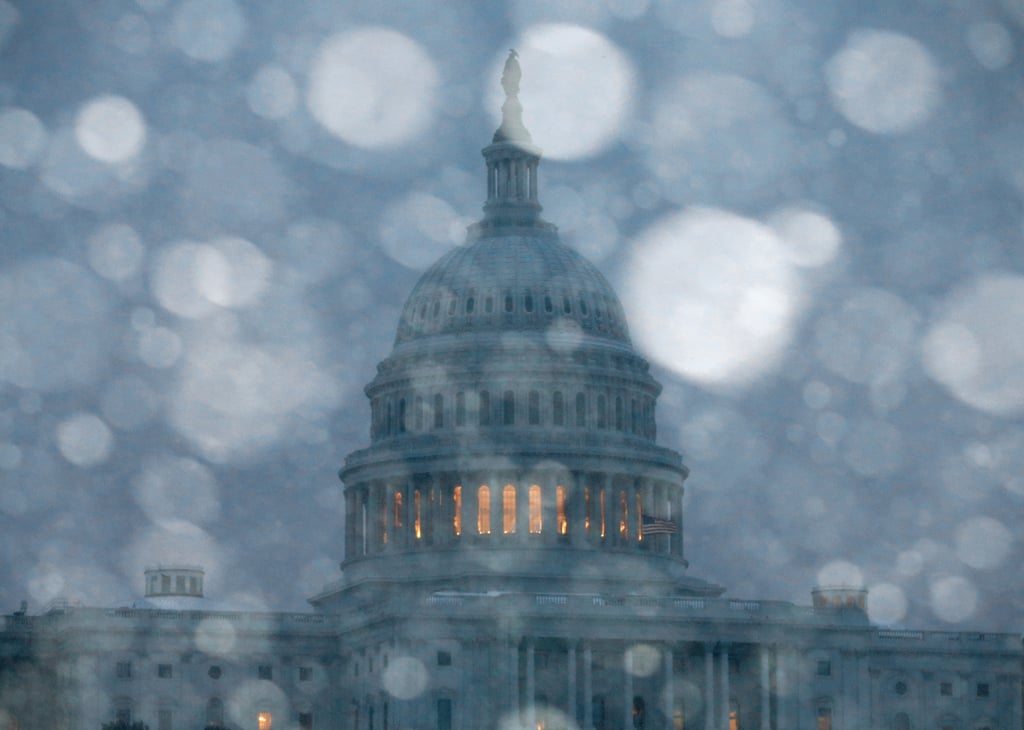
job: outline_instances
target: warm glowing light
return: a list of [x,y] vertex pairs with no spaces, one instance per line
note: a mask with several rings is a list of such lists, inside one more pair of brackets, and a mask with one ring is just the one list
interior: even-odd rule
[[566,491],[564,486],[557,486],[556,491],[557,531],[559,535],[567,535],[566,499]]
[[403,527],[402,511],[403,503],[403,496],[401,492],[396,492],[394,495],[394,517],[393,524],[395,528],[399,528]]
[[637,538],[638,542],[643,542],[643,519],[642,498],[640,494],[636,494],[637,532]]
[[510,484],[504,487],[503,492],[503,534],[514,534],[516,531],[516,488]]
[[601,489],[599,493],[600,529],[600,537],[604,538],[606,534],[606,524],[605,501],[605,490]]
[[620,538],[623,540],[628,540],[629,535],[628,524],[628,519],[629,507],[627,495],[626,491],[620,491],[620,509],[619,532]]
[[538,534],[542,532],[541,487],[538,485],[532,485],[529,489],[529,530],[531,534]]
[[421,492],[418,490],[414,490],[414,530],[416,539],[422,539],[421,524]]
[[585,510],[584,521],[585,532],[589,537],[591,526],[591,496],[589,488],[584,488],[584,494]]
[[462,498],[462,493],[461,486],[456,486],[453,490],[453,531],[456,536],[460,536],[462,528],[461,514]]
[[387,504],[385,499],[380,506],[380,520],[381,538],[382,544],[386,545],[388,541],[387,520]]
[[480,535],[490,534],[491,530],[490,507],[490,491],[488,485],[483,485],[478,488],[477,530]]
[[272,717],[270,712],[260,712],[258,715],[258,730],[271,730],[272,726]]

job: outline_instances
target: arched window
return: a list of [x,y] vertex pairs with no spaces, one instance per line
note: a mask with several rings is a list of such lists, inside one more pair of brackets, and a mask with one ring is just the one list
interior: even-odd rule
[[447,312],[449,317],[454,316],[457,306],[457,301],[454,297],[449,300],[448,308]]
[[563,312],[566,314],[570,314],[572,311],[572,305],[570,297],[566,295],[563,298]]
[[575,415],[576,427],[582,428],[586,426],[586,398],[585,394],[581,392],[576,394],[575,401]]
[[554,391],[552,398],[552,421],[554,426],[563,426],[564,424],[565,416],[564,397],[561,391]]
[[504,309],[506,313],[510,313],[514,311],[514,296],[510,293],[506,293],[504,300]]
[[414,403],[414,426],[417,431],[421,431],[424,426],[424,406],[422,396],[416,396]]
[[208,700],[206,708],[206,725],[223,726],[224,718],[223,703],[218,697],[213,697]]
[[504,391],[502,407],[504,425],[514,425],[515,421],[515,401],[514,392],[510,390]]
[[478,489],[477,502],[477,526],[478,534],[483,535],[487,535],[491,533],[491,508],[490,491],[488,485],[481,485]]
[[524,310],[528,313],[532,313],[534,308],[534,303],[532,295],[528,290],[524,296]]
[[455,404],[455,426],[460,427],[465,425],[466,410],[465,407],[465,396],[464,392],[460,391],[456,393]]
[[433,424],[435,429],[442,428],[444,424],[444,402],[443,395],[438,393],[434,395],[433,404],[434,409],[433,418]]
[[394,515],[393,524],[395,528],[399,528],[403,527],[403,495],[401,491],[396,491],[394,494]]
[[817,730],[832,730],[832,709],[830,703],[820,702],[817,709]]
[[388,541],[388,533],[387,524],[388,506],[386,496],[380,501],[379,508],[378,521],[381,540],[381,545],[386,545]]
[[542,491],[540,486],[535,484],[530,486],[529,491],[529,532],[532,534],[539,534],[542,530]]
[[588,307],[585,300],[581,294],[578,304],[580,312],[583,317],[588,317]]
[[740,730],[740,712],[738,703],[735,701],[729,701],[729,730]]
[[453,510],[452,519],[453,531],[455,536],[460,536],[462,528],[462,491],[461,486],[454,486],[452,494],[452,506]]
[[603,429],[607,427],[607,404],[605,395],[602,394],[597,396],[597,426],[599,429]]
[[628,541],[629,537],[628,520],[629,508],[627,492],[624,489],[619,496],[619,534],[620,540],[624,543]]
[[433,307],[432,314],[432,319],[437,321],[440,311],[440,300],[436,300]]
[[624,417],[623,400],[621,396],[616,396],[615,401],[615,429],[619,431],[624,430]]
[[539,395],[538,391],[530,391],[528,395],[528,421],[530,425],[539,425],[540,421],[540,412]]
[[475,305],[475,292],[471,289],[467,298],[465,306],[465,311],[467,315],[472,315],[474,311]]
[[552,299],[550,295],[545,295],[544,300],[544,311],[548,314],[553,313],[553,304]]
[[637,491],[636,498],[636,513],[637,519],[637,542],[643,542],[643,518],[642,495]]
[[418,540],[422,538],[421,504],[421,493],[418,489],[413,492],[414,504],[414,534],[416,539]]
[[406,400],[403,398],[398,401],[398,412],[397,425],[399,433],[405,433],[406,429]]
[[557,534],[562,535],[567,535],[566,490],[564,486],[556,486],[556,503],[557,525]]
[[487,296],[485,300],[485,313],[489,314],[493,312],[494,305],[492,296]]
[[385,434],[390,435],[392,434],[393,424],[393,411],[392,404],[389,399],[386,405],[386,411]]
[[894,730],[911,730],[911,726],[909,717],[907,713],[900,712],[895,715],[892,726]]
[[513,485],[509,484],[503,488],[502,498],[503,522],[502,528],[504,534],[514,534],[516,531],[516,489]]
[[478,420],[480,426],[489,426],[491,423],[491,408],[490,395],[488,391],[480,391],[478,399]]
[[589,537],[590,535],[592,519],[592,513],[591,492],[588,486],[583,489],[584,503],[584,527],[585,535]]

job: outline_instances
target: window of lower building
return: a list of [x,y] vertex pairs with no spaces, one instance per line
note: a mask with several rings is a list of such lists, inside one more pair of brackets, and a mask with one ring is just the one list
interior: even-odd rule
[[299,726],[300,730],[313,730],[313,714],[310,712],[300,712],[298,715]]
[[414,535],[417,540],[422,538],[421,501],[421,494],[420,490],[414,490],[413,494],[414,502],[414,524],[413,522]]
[[480,391],[478,398],[478,422],[480,426],[487,426],[491,425],[491,412],[490,395],[488,391]]
[[172,678],[173,674],[173,669],[171,664],[158,664],[157,669],[157,675],[159,678],[166,679]]
[[452,663],[452,656],[450,652],[446,651],[438,651],[436,659],[438,666],[450,666]]
[[818,708],[817,715],[817,730],[832,730],[832,708],[823,706]]
[[893,730],[911,730],[909,716],[905,713],[900,712],[895,715],[893,723]]
[[817,663],[817,675],[822,676],[831,676],[831,662],[828,660],[819,660]]
[[562,392],[558,391],[554,391],[552,398],[552,423],[556,426],[563,426],[565,419],[565,411],[564,398]]
[[989,683],[978,683],[976,687],[976,697],[982,698],[989,697]]
[[206,714],[206,725],[212,725],[219,726],[223,725],[223,702],[218,698],[214,697],[209,699],[207,703]]
[[530,391],[528,395],[528,421],[529,425],[539,425],[540,421],[540,412],[539,391]]
[[945,696],[952,696],[953,692],[952,683],[950,682],[940,682],[940,695]]
[[312,667],[304,666],[298,668],[298,681],[307,681],[311,680],[312,676]]
[[257,714],[257,726],[258,730],[272,730],[272,714],[267,711],[262,711]]
[[435,429],[443,428],[444,424],[444,400],[442,394],[435,394],[434,399],[433,425]]
[[271,665],[258,665],[257,669],[257,673],[258,679],[265,680],[272,680],[273,676],[272,667]]
[[116,665],[116,677],[120,679],[127,679],[131,678],[131,662],[118,662]]
[[628,519],[629,509],[627,491],[621,491],[619,497],[619,537],[623,542],[628,541],[629,537]]
[[566,490],[564,486],[556,486],[556,503],[557,533],[560,535],[567,535],[567,529]]
[[452,730],[452,703],[451,699],[445,698],[437,699],[437,704],[436,708],[437,712],[437,730]]
[[172,711],[169,709],[158,709],[158,722],[157,724],[158,730],[173,730],[172,717]]
[[462,495],[461,486],[454,486],[452,495],[453,507],[453,531],[456,536],[460,536],[462,527],[461,518]]
[[119,723],[130,724],[132,716],[131,705],[130,699],[126,698],[118,698],[114,704],[114,717],[116,722]]
[[575,398],[575,425],[579,428],[585,427],[586,423],[586,398],[584,393],[578,393]]
[[222,668],[218,665],[212,665],[208,670],[208,676],[213,679],[219,679],[222,675]]

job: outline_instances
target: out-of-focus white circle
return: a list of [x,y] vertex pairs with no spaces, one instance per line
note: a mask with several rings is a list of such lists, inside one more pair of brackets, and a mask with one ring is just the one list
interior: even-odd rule
[[91,157],[102,162],[111,164],[124,162],[136,156],[142,148],[146,139],[146,123],[136,106],[129,99],[114,95],[104,95],[91,100],[84,105],[77,116],[75,127],[75,139],[83,151]]
[[793,263],[803,267],[820,267],[832,261],[838,253],[842,240],[841,235],[830,219],[819,213],[796,207],[788,207],[773,213],[767,221],[780,237]]
[[860,568],[851,562],[843,560],[837,560],[828,563],[819,570],[817,577],[817,585],[824,588],[831,587],[859,588],[863,586],[863,574]]
[[[525,29],[516,44],[523,75],[519,98],[524,108],[523,121],[546,156],[553,159],[577,159],[597,154],[614,141],[631,111],[635,77],[632,63],[621,49],[600,33],[574,24],[554,23],[535,25]],[[492,65],[485,88],[489,89],[488,108],[496,122],[500,121],[504,92],[498,82],[505,59],[503,54]]]
[[432,58],[420,45],[410,38],[394,30],[378,27],[364,27],[329,37],[318,50],[311,66],[306,103],[312,116],[330,132],[349,144],[370,149],[386,148],[401,145],[425,131],[432,123],[440,79]]
[[662,654],[656,647],[649,644],[635,644],[627,648],[624,660],[625,664],[625,670],[634,676],[643,677],[651,677],[660,670],[662,661]]
[[225,618],[215,617],[209,617],[201,620],[196,627],[194,638],[196,648],[203,653],[219,656],[227,656],[233,652],[237,638],[237,633],[232,622]]
[[736,384],[747,382],[766,372],[776,363],[787,342],[802,299],[799,281],[792,271],[785,247],[771,229],[755,221],[716,209],[692,209],[667,217],[642,233],[633,246],[624,295],[638,342],[659,363],[683,376],[707,384]]
[[1009,554],[1013,539],[1013,534],[1003,523],[993,518],[981,516],[968,519],[957,528],[955,537],[957,557],[965,564],[975,569],[993,569],[1004,563]]
[[869,588],[867,600],[867,609],[871,622],[883,625],[889,625],[898,624],[905,617],[908,603],[905,593],[899,586],[891,583],[878,583]]
[[273,120],[282,119],[290,115],[295,109],[298,98],[298,91],[295,83],[290,74],[280,66],[270,64],[261,67],[247,86],[247,98],[250,109],[259,116]]
[[756,17],[754,7],[749,0],[714,0],[710,9],[712,26],[719,35],[728,38],[740,38],[749,34],[754,25]]
[[268,287],[272,271],[272,263],[257,246],[247,240],[237,237],[224,237],[213,240],[209,243],[221,256],[225,266],[202,267],[197,283],[198,289],[207,299],[221,306],[236,308],[250,306],[257,302]]
[[827,64],[826,76],[833,103],[850,122],[868,131],[881,134],[905,132],[926,122],[941,101],[941,89],[938,68],[930,53],[921,43],[905,35],[890,31],[861,29],[851,33],[845,45]]
[[196,60],[208,62],[222,62],[231,55],[242,39],[246,30],[245,18],[237,2],[233,0],[184,0],[175,11],[171,32],[172,43],[184,54]]
[[936,616],[943,621],[951,623],[958,623],[971,617],[976,610],[978,597],[976,589],[971,582],[961,576],[949,576],[935,579],[930,586],[930,595],[931,607]]
[[1014,56],[1014,48],[1012,36],[1005,26],[994,22],[986,21],[972,24],[967,31],[966,37],[968,46],[980,64],[990,70],[998,70],[1003,68],[1011,62]]
[[218,309],[217,305],[206,296],[211,287],[210,281],[229,280],[230,265],[219,250],[209,245],[183,241],[165,248],[156,256],[151,273],[151,291],[158,301],[166,310],[182,317],[191,318],[203,317]]
[[1024,275],[992,273],[973,280],[957,288],[947,299],[942,316],[932,323],[922,342],[922,354],[926,372],[960,400],[978,409],[1001,415],[1017,413],[1024,409],[1024,327]]
[[129,225],[122,223],[113,223],[102,226],[88,238],[90,266],[101,276],[114,281],[122,281],[130,278],[136,274],[141,266],[145,251],[138,233]]
[[421,192],[414,192],[388,206],[381,218],[379,233],[383,249],[392,259],[411,269],[422,270],[434,263],[440,256],[464,238],[467,221],[459,217],[453,207],[440,198]]
[[163,455],[147,459],[141,472],[134,481],[134,494],[136,502],[153,523],[174,520],[185,520],[192,523],[214,522],[220,514],[219,487],[215,478],[208,468],[191,458]]
[[82,412],[72,415],[59,423],[56,430],[57,445],[62,455],[71,463],[81,467],[91,467],[103,463],[109,456],[114,445],[113,435],[108,426],[97,415]]
[[410,700],[422,694],[428,684],[428,676],[426,668],[420,660],[410,656],[398,656],[390,659],[388,666],[383,673],[382,682],[386,691],[392,696],[400,700]]
[[47,144],[48,134],[42,122],[30,111],[20,108],[8,108],[0,112],[0,165],[16,169],[26,169],[36,161]]

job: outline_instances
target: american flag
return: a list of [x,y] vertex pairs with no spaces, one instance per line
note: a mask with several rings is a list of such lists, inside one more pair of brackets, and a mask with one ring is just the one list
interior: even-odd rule
[[675,522],[671,520],[653,517],[648,515],[642,515],[642,530],[644,535],[671,534],[678,533],[678,528]]

